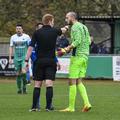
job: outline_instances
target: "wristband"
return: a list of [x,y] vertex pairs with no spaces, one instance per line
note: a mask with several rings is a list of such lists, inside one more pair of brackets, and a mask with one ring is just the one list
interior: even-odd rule
[[25,62],[28,62],[28,60],[25,60]]

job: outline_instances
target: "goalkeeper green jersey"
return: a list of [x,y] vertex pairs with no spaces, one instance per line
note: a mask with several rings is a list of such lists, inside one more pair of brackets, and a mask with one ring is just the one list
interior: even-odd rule
[[76,22],[76,24],[75,22],[71,28],[71,38],[72,44],[74,47],[72,55],[74,56],[78,56],[78,57],[83,55],[84,56],[88,56],[89,54],[89,49],[90,41],[90,37],[88,29],[86,26],[79,22]]
[[11,37],[10,42],[10,47],[13,47],[14,49],[14,60],[20,61],[25,59],[28,47],[30,40],[30,39],[29,35],[23,33],[21,36],[19,36],[16,34]]

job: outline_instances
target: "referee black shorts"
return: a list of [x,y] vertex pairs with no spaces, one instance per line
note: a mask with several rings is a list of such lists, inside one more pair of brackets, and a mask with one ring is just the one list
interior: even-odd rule
[[49,80],[53,80],[54,82],[55,78],[57,67],[56,63],[54,59],[50,60],[52,59],[40,59],[39,61],[39,59],[35,62],[35,66],[33,67],[35,67],[34,74],[34,80],[38,81]]

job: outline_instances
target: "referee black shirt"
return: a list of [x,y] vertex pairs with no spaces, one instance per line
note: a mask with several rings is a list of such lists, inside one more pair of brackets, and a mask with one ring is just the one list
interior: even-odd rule
[[48,59],[46,58],[50,59],[54,59],[56,55],[55,54],[56,41],[57,37],[61,35],[62,33],[61,29],[57,29],[53,27],[52,27],[49,25],[44,25],[42,28],[34,32],[33,37],[32,35],[32,40],[30,46],[35,47],[35,45],[37,45],[36,48],[37,59]]

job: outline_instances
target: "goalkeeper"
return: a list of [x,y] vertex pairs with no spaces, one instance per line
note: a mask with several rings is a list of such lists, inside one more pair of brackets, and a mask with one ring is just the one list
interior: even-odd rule
[[84,78],[86,73],[88,58],[89,52],[90,38],[88,30],[86,26],[81,23],[80,24],[77,20],[77,16],[76,13],[72,12],[68,12],[66,16],[66,22],[70,25],[72,25],[71,30],[71,36],[72,44],[65,48],[66,52],[72,51],[73,49],[72,54],[70,61],[69,76],[69,104],[68,108],[60,111],[65,112],[74,112],[75,110],[75,102],[77,90],[77,87],[79,91],[82,98],[84,102],[84,108],[83,106],[82,112],[86,112],[90,110],[91,109],[91,105],[89,101],[85,86],[84,86],[82,82],[82,78]]
[[[20,93],[26,94],[26,69],[24,61],[25,61],[25,58],[27,51],[30,40],[30,39],[29,35],[23,33],[23,28],[21,24],[17,24],[16,27],[16,34],[13,35],[10,40],[10,48],[9,52],[10,50],[9,57],[9,63],[12,64],[12,58],[11,58],[13,54],[14,51],[14,59],[15,69],[17,72],[17,82],[18,94],[22,94]],[[23,82],[23,86],[22,84]]]

